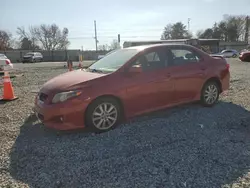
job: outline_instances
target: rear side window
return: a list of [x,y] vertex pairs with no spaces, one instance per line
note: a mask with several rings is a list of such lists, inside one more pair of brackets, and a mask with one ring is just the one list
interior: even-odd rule
[[171,48],[169,49],[168,58],[168,64],[170,64],[170,66],[174,66],[185,65],[187,64],[199,62],[201,58],[200,57],[197,53],[192,50],[187,49],[175,48]]

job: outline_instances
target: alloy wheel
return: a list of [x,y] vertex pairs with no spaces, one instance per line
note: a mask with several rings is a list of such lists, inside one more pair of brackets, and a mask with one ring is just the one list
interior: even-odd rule
[[118,112],[116,106],[110,103],[105,102],[98,105],[94,110],[92,116],[92,120],[93,124],[97,129],[101,130],[105,130],[110,128],[117,122],[118,116]]
[[217,89],[216,85],[212,84],[210,86],[209,84],[205,90],[204,95],[205,102],[210,105],[212,104],[217,100],[218,96],[218,87]]

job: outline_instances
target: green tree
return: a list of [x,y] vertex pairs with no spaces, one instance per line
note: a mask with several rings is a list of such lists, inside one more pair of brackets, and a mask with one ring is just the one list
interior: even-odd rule
[[162,41],[163,40],[174,39],[179,39],[192,38],[192,34],[191,33],[187,31],[186,27],[182,22],[178,22],[174,24],[170,24],[166,25],[161,36]]
[[163,33],[161,37],[161,40],[165,40],[172,39],[172,24],[169,24],[165,26]]
[[200,36],[199,38],[204,39],[212,39],[213,37],[213,29],[211,28],[207,28]]
[[172,34],[171,32],[172,38],[173,39],[182,39],[187,38],[188,34],[188,30],[187,32],[186,27],[183,23],[179,22],[176,22],[178,23],[173,24],[172,29]]

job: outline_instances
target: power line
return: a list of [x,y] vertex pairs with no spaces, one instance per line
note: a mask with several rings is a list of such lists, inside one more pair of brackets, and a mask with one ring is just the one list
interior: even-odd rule
[[[159,37],[160,39],[160,36],[156,35],[158,36],[138,36],[140,35],[136,36],[123,36],[122,34],[122,38],[154,38]],[[67,38],[72,40],[76,39],[93,39],[93,37],[89,36],[81,36],[77,37],[69,37]],[[117,39],[117,36],[113,35],[115,36],[98,36],[98,38],[113,38]]]

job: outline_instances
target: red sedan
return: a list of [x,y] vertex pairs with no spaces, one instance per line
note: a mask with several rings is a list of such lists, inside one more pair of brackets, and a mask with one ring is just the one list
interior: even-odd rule
[[244,51],[240,53],[239,59],[242,61],[250,62],[250,51]]
[[60,130],[65,130],[89,127],[96,132],[101,132],[109,130],[115,127],[121,120],[133,117],[144,113],[195,101],[199,101],[205,106],[213,106],[217,101],[220,94],[229,89],[229,83],[230,77],[229,66],[223,57],[213,57],[202,51],[192,46],[176,44],[158,44],[154,45],[140,46],[121,49],[102,58],[85,70],[79,70],[65,73],[54,78],[45,83],[36,98],[34,109],[38,118],[47,127]]

